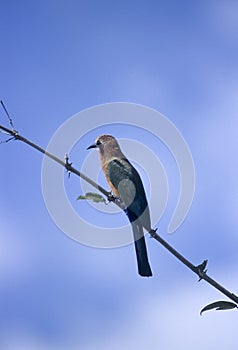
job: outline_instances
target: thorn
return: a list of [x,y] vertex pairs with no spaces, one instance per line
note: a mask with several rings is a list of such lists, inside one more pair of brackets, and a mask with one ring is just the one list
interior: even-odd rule
[[71,162],[70,164],[69,159],[68,153],[66,153],[65,156],[65,167],[68,174],[68,178],[70,178],[71,171],[69,169],[73,163]]
[[207,259],[203,261],[202,264],[201,264],[195,267],[198,269],[202,272],[204,272],[205,269],[207,265],[208,261]]
[[198,282],[200,282],[203,278],[207,271],[206,267],[208,262],[208,260],[207,259],[203,261],[200,265],[196,266],[196,271],[199,276],[199,278]]
[[154,238],[157,232],[158,228],[154,228],[156,229],[151,229],[149,232],[149,233],[151,236],[151,238]]
[[12,140],[16,138],[14,137],[15,136],[11,137],[4,141],[1,141],[0,144],[7,143]]
[[207,271],[207,269],[203,271],[202,276],[199,277],[198,282],[199,282],[203,279],[203,275],[205,275]]

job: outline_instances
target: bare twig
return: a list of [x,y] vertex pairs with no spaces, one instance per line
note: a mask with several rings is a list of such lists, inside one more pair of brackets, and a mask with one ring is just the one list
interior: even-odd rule
[[10,124],[12,128],[12,130],[16,130],[14,128],[13,121],[4,104],[2,100],[0,102],[8,118]]
[[[121,203],[106,190],[102,187],[72,166],[72,163],[69,163],[67,154],[64,161],[55,156],[21,135],[13,129],[13,131],[5,127],[0,125],[0,130],[2,130],[9,135],[13,139],[22,141],[52,159],[56,162],[62,166],[66,168],[69,173],[73,173],[80,177],[102,193],[106,196],[108,200],[112,202],[123,210],[124,209]],[[199,280],[204,280],[225,295],[236,303],[238,304],[238,296],[230,292],[225,288],[213,279],[207,275],[206,270],[207,260],[204,260],[200,265],[196,266],[194,265],[170,245],[160,236],[157,234],[156,230],[151,229],[149,233],[156,240],[162,245],[172,254],[192,271],[199,276]]]

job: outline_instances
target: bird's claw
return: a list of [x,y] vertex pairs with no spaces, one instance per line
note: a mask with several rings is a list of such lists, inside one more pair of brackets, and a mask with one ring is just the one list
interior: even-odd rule
[[125,210],[126,208],[126,207],[119,197],[114,196],[112,192],[110,191],[108,191],[107,194],[107,203],[105,204],[110,204],[108,203],[113,202],[119,205],[122,210]]
[[107,194],[107,199],[108,203],[107,204],[111,202],[116,202],[120,203],[120,198],[117,197],[113,195],[114,194],[110,191],[108,191]]
[[113,202],[117,199],[116,198],[112,193],[113,192],[109,191],[107,193],[107,198],[108,202]]

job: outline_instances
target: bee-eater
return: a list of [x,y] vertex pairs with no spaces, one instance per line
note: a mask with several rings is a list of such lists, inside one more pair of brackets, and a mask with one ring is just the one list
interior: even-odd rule
[[142,276],[152,276],[152,274],[148,259],[144,234],[143,229],[144,228],[149,232],[151,229],[151,225],[150,214],[145,192],[140,176],[137,171],[122,152],[116,139],[110,135],[101,135],[96,139],[95,143],[86,149],[97,148],[100,156],[101,165],[107,181],[114,195],[122,202],[125,207],[125,211],[128,217],[132,227],[138,267],[138,273]]

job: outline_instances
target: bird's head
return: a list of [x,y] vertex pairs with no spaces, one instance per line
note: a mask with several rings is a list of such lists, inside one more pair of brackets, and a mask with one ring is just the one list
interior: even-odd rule
[[118,157],[120,158],[124,158],[119,145],[117,141],[113,136],[109,135],[102,135],[98,137],[97,138],[94,144],[90,145],[87,149],[91,149],[95,148],[98,149],[102,163],[107,162],[114,158]]
[[100,153],[104,153],[105,149],[109,147],[109,148],[114,149],[119,149],[119,146],[117,141],[113,136],[109,135],[102,135],[98,137],[97,138],[94,144],[90,145],[87,149],[91,149],[96,148],[98,149]]

